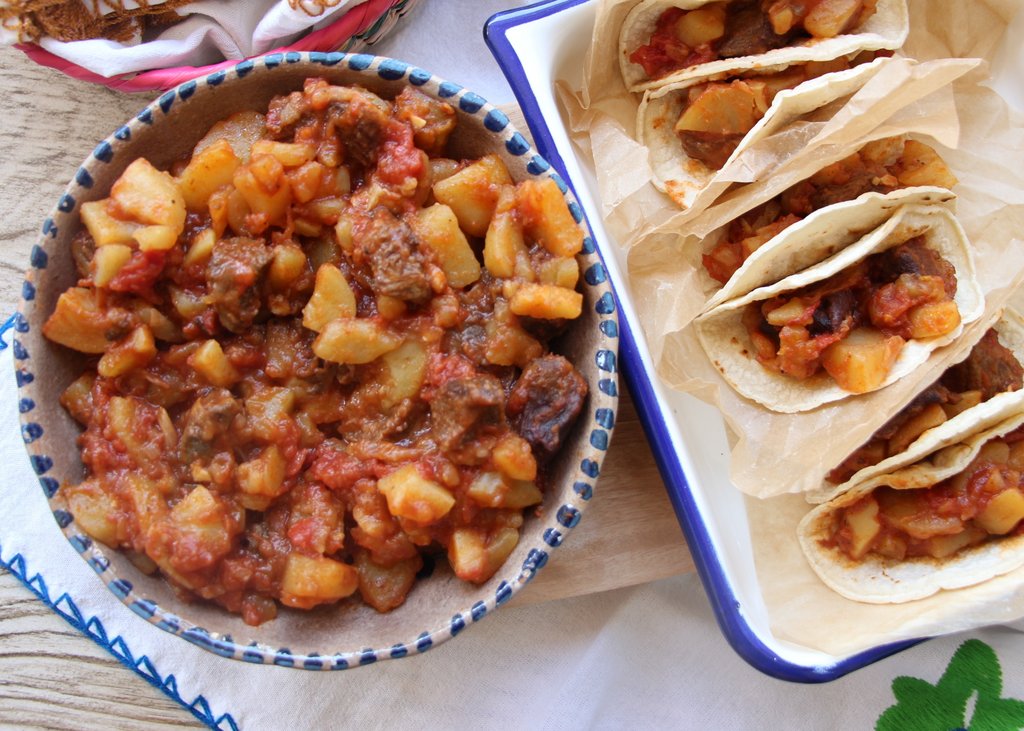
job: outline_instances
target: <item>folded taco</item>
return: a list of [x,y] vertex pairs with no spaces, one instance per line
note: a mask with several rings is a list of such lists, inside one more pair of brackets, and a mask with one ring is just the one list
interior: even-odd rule
[[897,49],[904,43],[910,24],[905,0],[645,0],[635,5],[624,19],[619,38],[619,64],[625,84],[630,91],[641,91],[699,77],[703,78],[743,70],[776,70],[795,63],[829,60],[866,50]]
[[[712,287],[720,286],[704,308],[709,309],[814,264],[878,227],[901,205],[945,203],[955,198],[950,189],[957,183],[956,178],[935,150],[923,142],[903,136],[894,136],[870,142],[856,152],[826,167],[739,216],[710,234],[702,243],[702,264]],[[832,247],[805,245],[812,241],[829,241]]]
[[[886,60],[870,53],[828,62],[795,65],[774,74],[745,74],[720,80],[689,80],[645,92],[637,113],[637,140],[647,148],[653,183],[683,209],[691,208],[699,194],[722,177],[719,172],[744,151],[785,127],[799,121],[826,121],[847,100],[880,71]],[[723,191],[730,184],[723,180],[718,182]]]
[[961,442],[973,433],[985,430],[1006,419],[1008,409],[1024,409],[1024,321],[1015,310],[1007,310],[971,349],[966,358],[952,365],[935,381],[918,394],[859,447],[828,473],[820,490],[808,495],[810,502],[824,502],[860,483],[915,462],[945,445]]
[[808,512],[797,527],[799,543],[811,567],[828,586],[847,598],[868,603],[899,603],[923,598],[940,591],[972,586],[1024,565],[1024,413],[1019,400],[1004,405],[1005,420],[956,444],[947,445],[920,461],[863,483]]
[[[984,310],[984,297],[976,277],[970,246],[962,227],[948,210],[940,206],[903,206],[880,227],[817,264],[728,301],[699,316],[693,323],[700,342],[715,367],[738,393],[773,410],[787,413],[804,411],[857,394],[884,388],[925,363],[936,349],[955,340],[965,325],[978,319]],[[832,246],[828,241],[807,241],[807,246]]]

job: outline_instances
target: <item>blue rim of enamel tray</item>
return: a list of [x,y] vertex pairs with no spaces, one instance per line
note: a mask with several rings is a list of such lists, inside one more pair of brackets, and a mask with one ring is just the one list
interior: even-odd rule
[[[729,644],[749,664],[763,673],[787,681],[806,683],[828,682],[920,642],[912,640],[878,646],[827,665],[802,665],[783,658],[764,642],[744,616],[744,609],[729,580],[691,492],[688,476],[677,458],[648,372],[643,368],[631,322],[625,310],[620,309],[620,357],[623,363],[620,374],[628,386],[684,534],[698,573],[709,598],[716,619]],[[485,25],[485,39],[503,72],[523,112],[539,153],[555,167],[569,186],[573,186],[518,55],[508,35],[511,30],[581,5],[592,0],[544,0],[529,6],[496,14]],[[599,252],[604,242],[596,240]]]

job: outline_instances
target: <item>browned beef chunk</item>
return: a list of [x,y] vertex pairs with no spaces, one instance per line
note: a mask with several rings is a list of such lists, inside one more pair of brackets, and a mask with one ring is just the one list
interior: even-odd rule
[[[475,439],[486,434],[490,429],[503,424],[504,391],[499,380],[488,374],[479,374],[451,379],[439,387],[431,402],[431,427],[435,442],[446,451],[459,451],[472,444]],[[488,454],[485,446],[482,455]]]
[[923,237],[918,236],[888,250],[873,258],[870,275],[871,280],[878,283],[895,281],[902,273],[941,277],[944,281],[947,295],[951,297],[955,296],[957,284],[954,266],[938,253],[926,245]]
[[751,2],[742,7],[736,2],[730,9],[724,36],[717,48],[719,57],[724,58],[732,58],[764,53],[770,50],[786,46],[795,33],[776,35],[771,25],[769,17],[759,6],[758,2]]
[[583,407],[588,391],[586,381],[568,360],[559,355],[549,354],[533,361],[526,367],[513,387],[508,400],[507,414],[520,435],[530,443],[539,462],[547,461],[557,452]]
[[713,169],[721,169],[746,133],[723,134],[725,133],[692,131],[679,132],[679,137],[684,150],[689,157],[699,161]]
[[975,346],[968,357],[962,362],[951,367],[942,377],[941,381],[954,391],[961,392],[972,390],[982,390],[982,398],[986,400],[999,393],[1019,389],[1024,385],[1024,370],[1012,352],[1000,343],[996,331],[990,329]]
[[375,104],[362,94],[353,94],[349,101],[332,103],[328,110],[328,119],[342,146],[344,162],[363,172],[375,166],[378,155],[378,149],[383,139],[386,126],[389,122],[388,112]]
[[271,259],[271,251],[261,240],[238,237],[218,241],[206,269],[206,278],[209,289],[209,297],[218,314],[220,322],[226,329],[238,333],[242,332],[252,323],[259,312],[261,301],[259,283],[260,275]]
[[179,454],[183,463],[188,464],[199,458],[212,455],[215,450],[215,442],[218,437],[228,431],[237,415],[241,413],[241,406],[226,389],[219,388],[210,390],[195,401],[187,413],[179,444]]
[[823,298],[814,313],[812,322],[808,327],[808,332],[813,336],[836,332],[848,320],[853,321],[856,317],[858,306],[857,298],[853,291],[848,289],[842,289]]
[[431,98],[407,85],[395,100],[396,117],[410,124],[414,132],[415,145],[432,157],[443,155],[449,137],[456,125],[456,113],[451,105]]
[[306,98],[302,93],[297,91],[285,96],[277,96],[271,100],[266,117],[266,127],[269,134],[273,139],[284,139],[290,137],[296,125],[309,110]]
[[432,294],[427,260],[419,248],[414,232],[405,222],[395,217],[388,209],[378,206],[368,216],[358,219],[354,229],[354,241],[356,245],[358,258],[369,266],[373,281],[372,285],[375,292],[413,303],[425,302]]

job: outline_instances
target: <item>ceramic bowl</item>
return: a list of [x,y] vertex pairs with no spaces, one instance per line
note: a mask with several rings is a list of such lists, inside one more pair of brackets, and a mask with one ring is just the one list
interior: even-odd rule
[[69,244],[80,227],[79,208],[83,202],[102,199],[130,161],[143,156],[162,169],[187,156],[198,139],[215,122],[238,110],[265,109],[273,96],[300,89],[305,78],[318,75],[338,84],[358,84],[391,98],[407,83],[458,108],[459,126],[450,151],[454,157],[477,157],[493,151],[502,157],[516,180],[549,175],[563,188],[572,215],[582,223],[582,211],[565,184],[503,113],[472,92],[401,61],[371,56],[298,52],[272,55],[244,62],[169,90],[95,147],[43,226],[41,240],[33,250],[16,327],[15,358],[22,408],[22,425],[32,463],[58,523],[67,538],[98,575],[99,579],[142,619],[217,654],[246,661],[310,669],[339,669],[420,653],[459,633],[509,600],[553,557],[591,498],[612,431],[617,401],[616,357],[618,338],[616,306],[602,263],[588,235],[580,259],[585,306],[582,317],[553,347],[574,362],[591,387],[583,412],[553,466],[553,478],[539,515],[528,515],[517,548],[493,578],[479,587],[456,580],[444,560],[416,585],[403,606],[385,615],[351,600],[307,612],[282,608],[276,619],[254,628],[213,604],[183,602],[161,578],[141,573],[120,553],[87,538],[61,501],[59,485],[80,480],[85,472],[74,444],[81,429],[58,403],[59,394],[81,372],[82,357],[45,339],[40,332],[60,293],[77,280]]

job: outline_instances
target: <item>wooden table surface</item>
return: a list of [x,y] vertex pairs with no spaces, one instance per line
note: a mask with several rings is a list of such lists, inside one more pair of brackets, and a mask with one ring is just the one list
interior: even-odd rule
[[[126,95],[74,80],[34,64],[14,49],[0,49],[0,112],[5,140],[0,165],[0,313],[4,317],[16,309],[30,248],[36,242],[42,222],[78,166],[96,144],[151,100],[151,95]],[[53,614],[9,573],[0,571],[0,728],[140,728],[201,727],[194,717]],[[559,554],[516,600],[518,604],[544,601],[645,582],[694,569],[630,398],[624,388],[613,441],[592,505]]]

